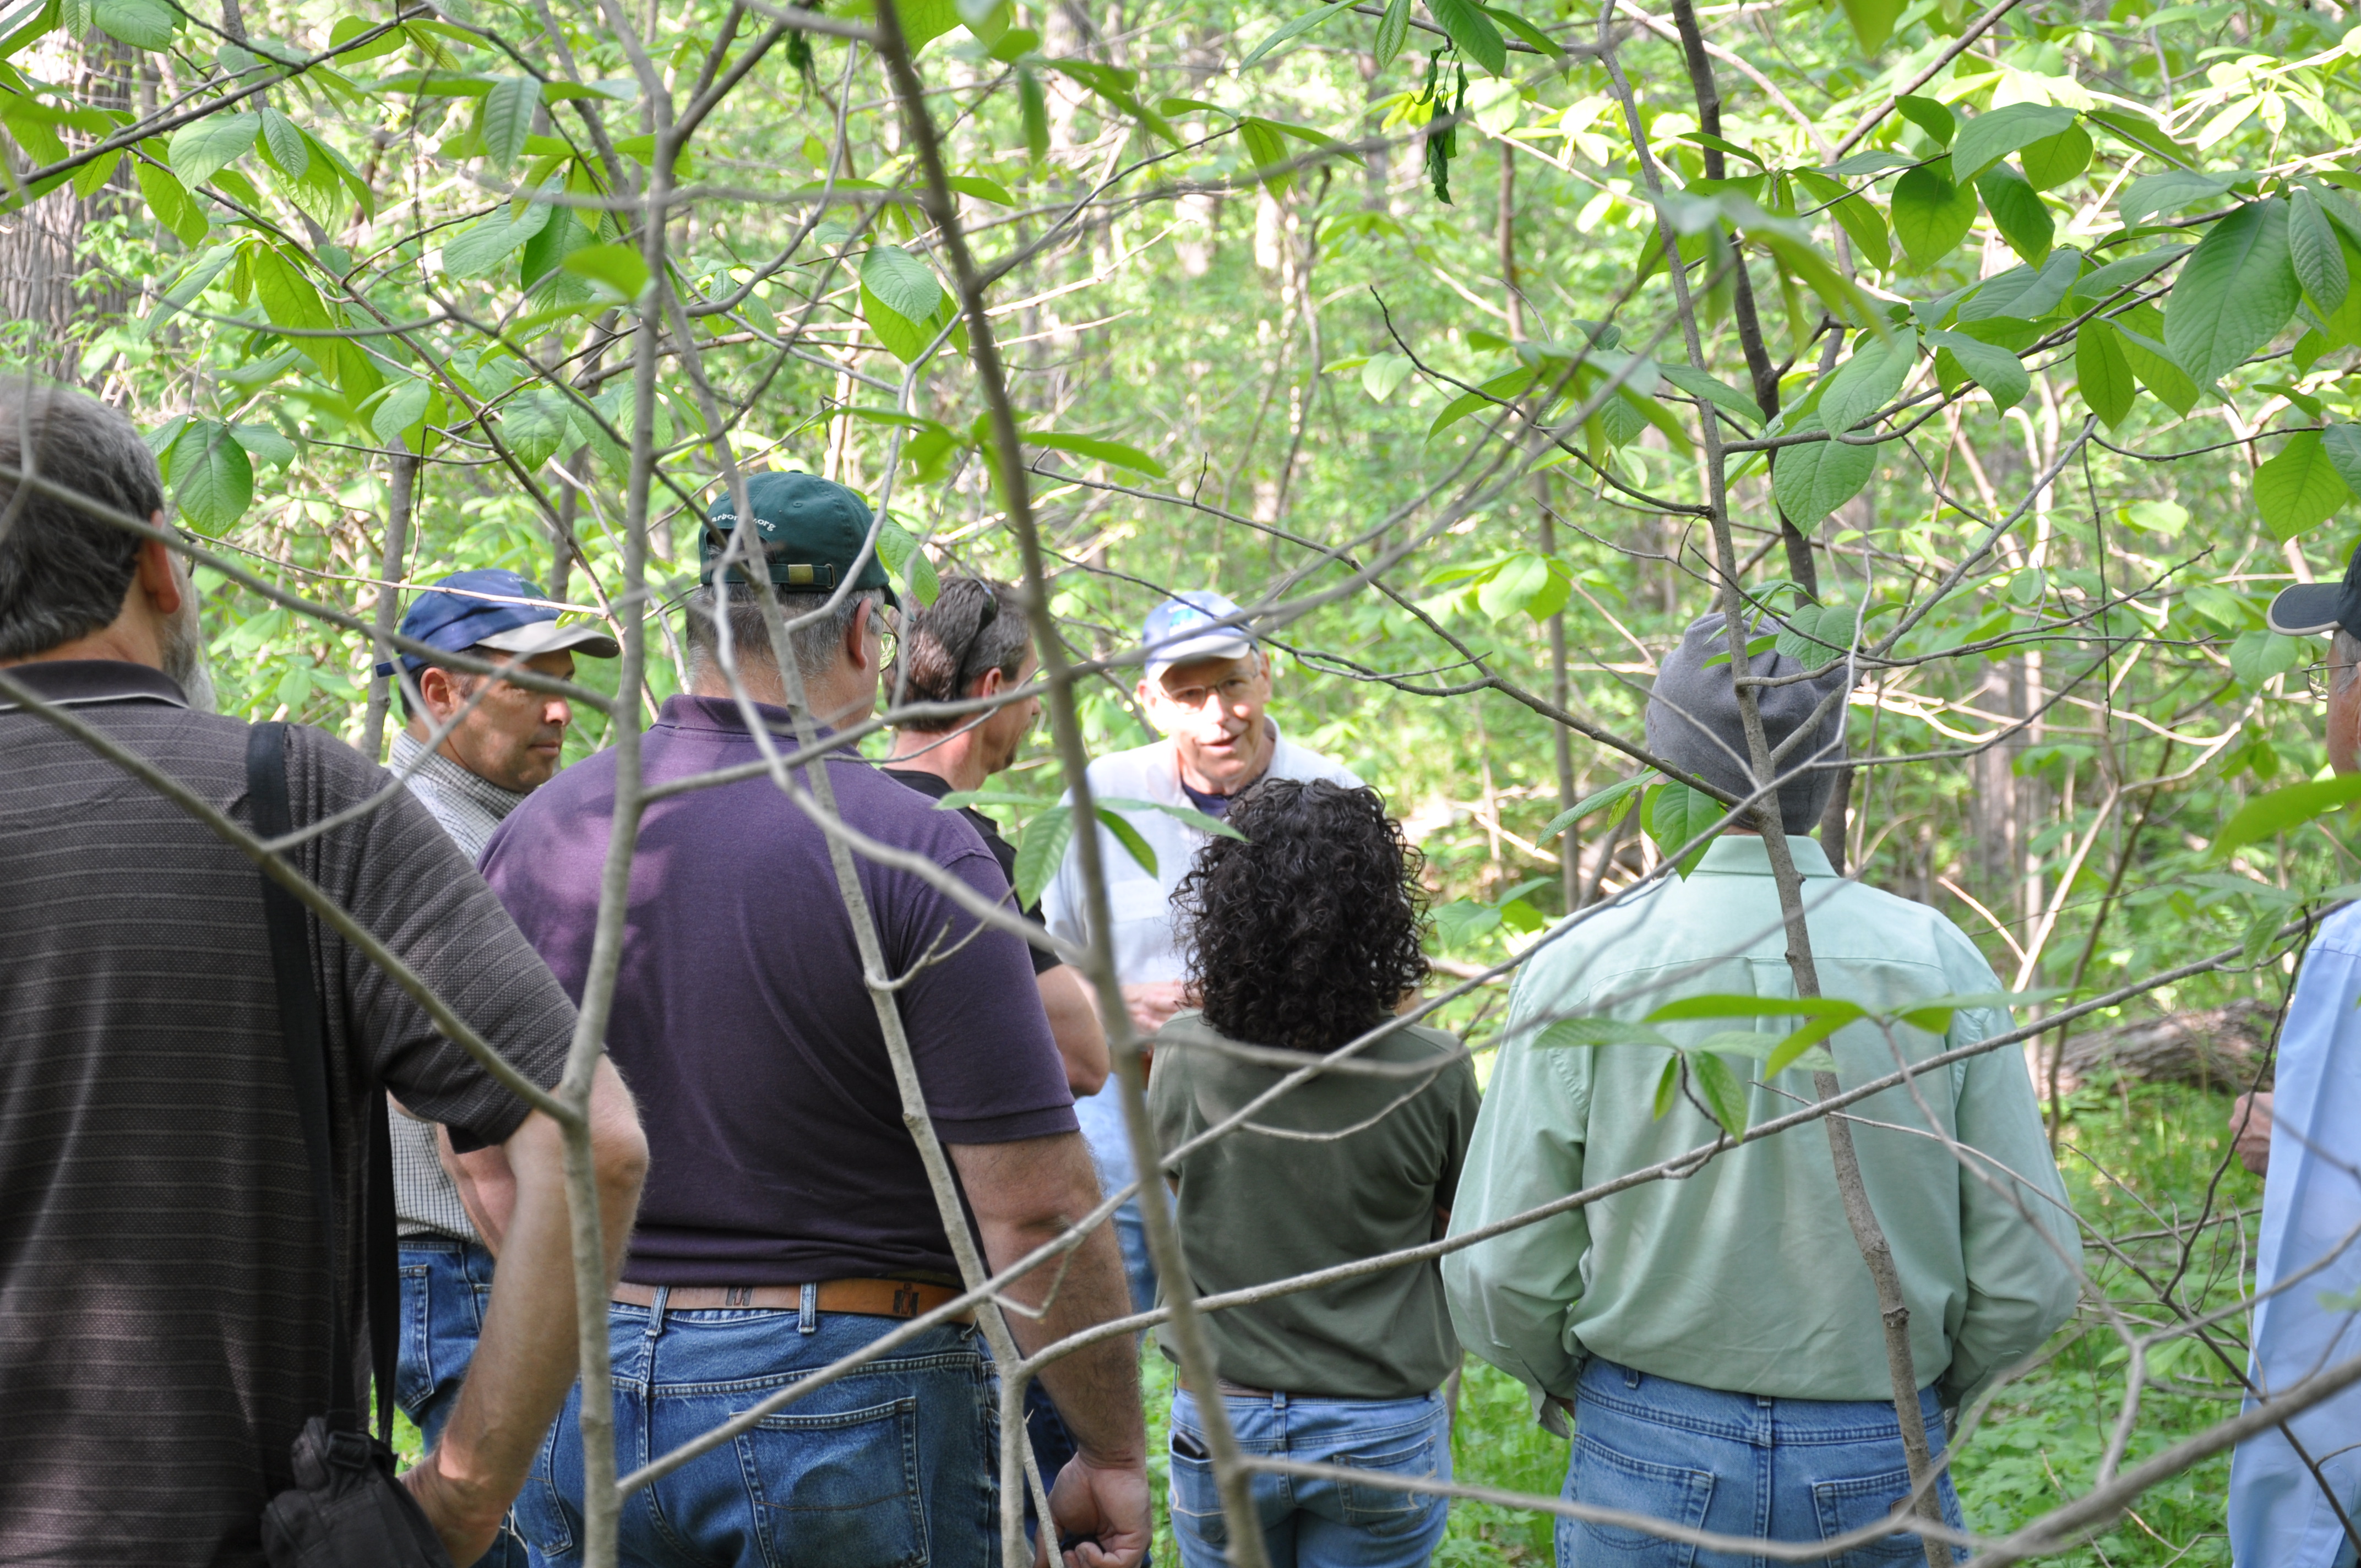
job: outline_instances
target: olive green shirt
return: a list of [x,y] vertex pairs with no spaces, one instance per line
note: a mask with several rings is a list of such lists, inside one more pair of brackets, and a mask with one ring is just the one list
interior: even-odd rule
[[[1825,1127],[1814,1121],[1724,1153],[1687,1179],[1651,1181],[1447,1255],[1444,1269],[1460,1341],[1537,1392],[1571,1398],[1586,1355],[1705,1387],[1765,1396],[1855,1401],[1893,1397],[1875,1294],[1839,1203]],[[1535,954],[1518,980],[1452,1223],[1463,1234],[1711,1141],[1717,1126],[1684,1098],[1659,1119],[1651,1113],[1665,1053],[1646,1046],[1534,1049],[1534,1036],[1554,1021],[1581,1014],[1635,1021],[1669,1001],[1712,992],[1794,997],[1775,886],[1762,839],[1731,836],[1717,840],[1687,880],[1670,880],[1583,923]],[[1997,1190],[1955,1159],[1903,1086],[1850,1107],[1863,1181],[1901,1275],[1916,1374],[1954,1405],[2042,1343],[2075,1306],[2080,1247],[2020,1047],[2011,1045],[1927,1074],[1917,1083],[1941,1132],[1969,1151]],[[1817,842],[1791,835],[1822,992],[1882,1012],[1914,1000],[2003,990],[1971,942],[1937,911],[1836,876]],[[1845,1085],[1894,1071],[1894,1048],[1878,1027],[1861,1022],[1830,1041]],[[1944,1038],[1899,1027],[1896,1042],[1915,1060],[2010,1028],[2004,1009],[1960,1009]],[[1751,1124],[1812,1101],[1810,1071],[1794,1068],[1749,1090]],[[1664,1034],[1688,1044],[1722,1029],[1785,1033],[1798,1019],[1770,1015],[1664,1024]]]
[[[1323,1074],[1299,1086],[1182,1162],[1175,1179],[1180,1228],[1192,1283],[1200,1296],[1244,1288],[1431,1242],[1441,1233],[1436,1210],[1450,1208],[1480,1102],[1472,1067],[1454,1036],[1415,1025],[1397,1029],[1358,1055],[1358,1059],[1420,1069],[1409,1076]],[[1460,1362],[1435,1262],[1428,1260],[1215,1312],[1203,1319],[1220,1377],[1254,1387],[1373,1399],[1413,1398],[1436,1388]],[[1246,1062],[1212,1048],[1226,1042],[1197,1012],[1180,1013],[1159,1031],[1149,1088],[1150,1108],[1162,1146],[1171,1147],[1233,1114],[1293,1069]]]

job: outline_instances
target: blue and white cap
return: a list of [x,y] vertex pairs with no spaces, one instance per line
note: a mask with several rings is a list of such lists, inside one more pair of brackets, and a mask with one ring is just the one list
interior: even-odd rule
[[1240,616],[1241,607],[1224,596],[1210,590],[1192,590],[1176,594],[1149,613],[1143,625],[1142,642],[1148,652],[1145,667],[1148,677],[1153,681],[1170,666],[1204,659],[1241,657],[1256,650],[1258,643],[1244,623],[1213,624]]

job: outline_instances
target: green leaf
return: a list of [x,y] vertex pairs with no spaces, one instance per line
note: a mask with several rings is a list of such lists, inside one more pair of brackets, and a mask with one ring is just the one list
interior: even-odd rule
[[413,378],[396,383],[370,412],[370,426],[381,444],[389,447],[401,446],[415,452],[419,448],[408,436],[425,419],[434,389],[427,380]]
[[134,164],[134,176],[151,212],[186,245],[192,247],[203,243],[208,230],[207,220],[176,177],[166,169],[144,160]]
[[295,445],[276,427],[269,424],[237,423],[230,427],[234,439],[251,456],[283,470],[296,460],[298,454]]
[[311,155],[305,136],[284,114],[267,105],[260,113],[262,136],[266,148],[281,170],[291,179],[301,180],[310,171]]
[[1979,208],[1973,188],[1955,185],[1949,178],[1948,160],[1938,160],[1906,171],[1895,182],[1890,202],[1893,230],[1914,270],[1926,271],[1950,255],[1969,233]]
[[[1866,444],[1848,444],[1832,439],[1778,449],[1773,466],[1773,495],[1781,509],[1798,528],[1809,530],[1866,487],[1875,469],[1876,449]],[[1817,420],[1808,419],[1795,426],[1795,434],[1817,426]]]
[[1748,1125],[1747,1091],[1744,1083],[1719,1057],[1708,1050],[1695,1050],[1683,1053],[1694,1085],[1717,1121],[1733,1140],[1743,1140]]
[[2143,281],[2188,252],[2192,247],[2175,245],[2132,256],[2097,269],[2075,281],[2070,292],[2074,299],[2088,303],[2100,302],[2124,288]]
[[2018,356],[1997,345],[1988,344],[1960,333],[1940,332],[1928,334],[1930,343],[1938,343],[1963,373],[1990,394],[1996,408],[2004,412],[2024,400],[2030,393],[2030,377]]
[[1072,831],[1071,806],[1060,805],[1047,807],[1027,823],[1021,837],[1015,866],[1015,889],[1020,907],[1034,908],[1060,864]]
[[2053,987],[2017,992],[1946,993],[1894,1010],[1893,1016],[1926,1032],[1938,1036],[1949,1034],[1955,1013],[1974,1010],[2004,1012],[2016,1004],[2044,1001],[2066,994],[2066,989]]
[[2019,159],[2026,177],[2036,191],[2048,191],[2060,187],[2081,175],[2090,165],[2094,149],[2091,137],[2080,124],[2072,124],[2059,133],[2025,144],[2019,150]]
[[172,45],[179,18],[177,12],[160,0],[96,0],[91,11],[96,27],[110,37],[142,50],[163,51]]
[[1793,174],[1797,185],[1829,210],[1853,243],[1861,262],[1881,271],[1891,269],[1892,243],[1884,218],[1866,201],[1847,190],[1840,182],[1812,170],[1797,170]]
[[1365,391],[1377,401],[1384,402],[1410,374],[1413,367],[1413,361],[1407,356],[1397,353],[1382,353],[1371,356],[1361,368],[1360,380]]
[[1660,1121],[1676,1102],[1684,1060],[1676,1048],[1669,1057],[1660,1075],[1653,1099],[1653,1117]]
[[1916,361],[1917,340],[1915,332],[1905,328],[1882,340],[1865,332],[1856,337],[1853,355],[1832,374],[1822,394],[1818,411],[1825,427],[1831,431],[1851,432],[1868,421],[1897,396]]
[[2075,124],[2075,110],[2062,106],[2021,103],[1993,110],[1970,120],[1960,129],[1949,148],[1954,179],[1971,181],[2003,158],[2033,142],[2058,136]]
[[2304,430],[2294,433],[2278,454],[2261,465],[2254,476],[2254,492],[2259,514],[2276,537],[2288,541],[2324,521],[2344,505],[2352,494],[2323,445],[2321,431]]
[[1688,365],[1664,365],[1660,367],[1661,375],[1675,387],[1726,411],[1746,426],[1759,430],[1763,422],[1760,408],[1748,395],[1708,373]]
[[946,184],[954,191],[1003,206],[1014,206],[1016,198],[999,182],[981,176],[954,175],[946,177]]
[[2215,859],[2224,859],[2246,845],[2271,837],[2361,798],[2361,775],[2345,775],[2324,780],[2303,783],[2271,791],[2250,799],[2224,825],[2213,842],[2212,852]]
[[1822,606],[1800,605],[1786,615],[1784,627],[1774,638],[1774,646],[1781,654],[1811,670],[1818,670],[1846,657],[1858,635],[1861,618],[1859,607],[1836,600]]
[[1552,819],[1536,838],[1536,842],[1542,842],[1556,836],[1580,819],[1623,800],[1635,792],[1644,789],[1658,777],[1653,771],[1644,771],[1633,777],[1605,787],[1586,796]]
[[174,499],[181,514],[196,530],[216,535],[241,517],[254,496],[251,462],[226,425],[208,420],[190,426],[173,448]]
[[1974,185],[2001,234],[2013,249],[2028,263],[2037,266],[2049,253],[2054,236],[2054,220],[2035,189],[2004,162],[1995,162],[1976,178]]
[[2078,387],[2085,402],[2112,430],[2119,427],[2134,407],[2137,390],[2131,367],[2114,323],[2100,318],[2086,322],[2078,332],[2074,359]]
[[1903,7],[1900,0],[1843,0],[1844,9],[1863,53],[1873,58],[1889,38]]
[[[1256,170],[1270,170],[1287,162],[1291,156],[1281,135],[1273,124],[1258,117],[1247,116],[1239,119],[1237,130]],[[1281,172],[1264,176],[1263,182],[1273,191],[1284,192],[1291,181],[1291,172]]]
[[494,170],[505,173],[523,155],[541,97],[539,82],[530,77],[503,77],[495,81],[482,100],[479,121],[485,158]]
[[2287,203],[2272,199],[2247,203],[2216,224],[2184,263],[2165,306],[2165,344],[2174,358],[2201,387],[2212,383],[2261,348],[2293,314],[2301,297],[2290,251]]
[[1104,438],[1062,432],[1026,432],[1023,438],[1027,444],[1088,457],[1153,477],[1165,477],[1167,467],[1148,453],[1126,444]]
[[181,127],[170,139],[169,160],[173,172],[186,187],[192,190],[211,181],[216,173],[252,147],[261,127],[260,115],[249,113],[208,115]]
[[2201,389],[2162,345],[2117,321],[2115,324],[2124,355],[2138,379],[2176,412],[2185,416],[2198,402]]
[[334,378],[339,369],[340,345],[335,339],[313,335],[335,325],[315,285],[276,247],[263,247],[249,250],[247,262],[256,298],[275,325],[300,329],[307,334],[291,339],[291,344],[320,368],[323,374]]
[[1381,72],[1399,56],[1405,43],[1409,28],[1411,0],[1389,0],[1379,22],[1374,49],[1377,69]]
[[1120,813],[1104,806],[1096,807],[1096,814],[1102,823],[1123,846],[1136,862],[1151,876],[1158,875],[1158,861],[1154,851],[1136,827]]
[[1224,821],[1191,808],[1152,801],[1109,796],[1100,797],[1099,804],[1127,811],[1153,810],[1170,817],[1201,832],[1242,842],[1248,841],[1246,835]]
[[563,270],[606,285],[626,301],[637,301],[651,283],[651,276],[638,247],[619,242],[588,247],[570,252],[560,264]]
[[1950,109],[1936,100],[1913,94],[1902,94],[1894,100],[1896,110],[1927,135],[1938,147],[1949,148],[1957,134],[1957,119]]
[[1834,1015],[1823,1015],[1809,1020],[1784,1038],[1763,1060],[1763,1077],[1767,1080],[1794,1066],[1811,1071],[1837,1071],[1837,1064],[1833,1056],[1819,1046],[1848,1021]]
[[1633,1045],[1677,1050],[1676,1044],[1660,1032],[1642,1025],[1605,1017],[1582,1017],[1559,1020],[1544,1028],[1532,1042],[1532,1050]]
[[[1703,793],[1675,782],[1667,781],[1650,789],[1643,798],[1642,828],[1667,857],[1681,850],[1688,841],[1710,831],[1726,813],[1720,804]],[[1676,866],[1677,874],[1686,879],[1702,860],[1712,840],[1708,838],[1695,846]]]
[[2330,425],[2322,433],[2322,445],[2333,467],[2355,494],[2361,495],[2361,425],[2341,422]]
[[2235,674],[2249,689],[2259,689],[2271,679],[2296,666],[2301,649],[2295,640],[2263,629],[2244,633],[2233,644],[2227,655]]
[[861,284],[879,302],[912,323],[924,323],[934,318],[946,297],[934,273],[926,264],[899,247],[885,245],[870,248],[860,265]]
[[2299,186],[2290,197],[2289,235],[2291,262],[2300,285],[2323,315],[2333,314],[2344,304],[2349,284],[2349,275],[2343,249],[2333,225],[2312,191]]
[[1839,998],[1816,997],[1784,997],[1739,992],[1718,992],[1688,997],[1659,1006],[1645,1016],[1648,1022],[1687,1021],[1719,1018],[1747,1018],[1790,1015],[1836,1019],[1839,1024],[1871,1016],[1860,1004]]
[[[486,278],[500,270],[509,258],[542,232],[558,209],[547,202],[526,201],[512,220],[510,207],[498,208],[445,243],[441,253],[444,273],[455,279]],[[555,180],[542,188],[546,192],[557,183]]]
[[561,391],[553,387],[541,387],[514,398],[504,407],[498,423],[502,439],[528,471],[536,469],[565,446],[568,427],[568,401]]
[[[917,537],[889,514],[877,521],[876,554],[889,571],[901,577],[922,605],[931,605],[939,594],[940,581],[938,569],[921,548]],[[1152,855],[1147,868],[1153,873]]]
[[2149,216],[2180,210],[2191,205],[2215,201],[2232,189],[2231,180],[2190,170],[2174,169],[2136,179],[2124,188],[2117,200],[2118,218],[2125,227],[2136,227]]
[[1999,318],[2033,322],[2049,314],[2066,296],[2078,279],[2083,258],[2081,252],[2068,247],[2053,252],[2037,267],[2029,265],[2015,268],[1983,280],[1959,305],[1956,317],[1961,324]]
[[1465,56],[1496,77],[1505,75],[1507,65],[1506,43],[1494,22],[1474,0],[1426,0],[1428,12]]
[[1460,899],[1434,909],[1432,916],[1438,942],[1446,948],[1465,947],[1501,926],[1502,918],[1499,909],[1466,899]]
[[1235,70],[1242,71],[1253,66],[1278,46],[1311,31],[1331,19],[1350,10],[1350,5],[1330,0],[1318,0],[1312,8],[1298,15],[1274,30],[1240,61]]

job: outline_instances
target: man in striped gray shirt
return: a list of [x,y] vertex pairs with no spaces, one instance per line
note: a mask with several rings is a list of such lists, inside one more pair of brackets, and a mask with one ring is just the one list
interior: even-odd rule
[[[495,677],[450,670],[407,653],[401,660],[406,727],[392,737],[390,764],[471,862],[508,813],[555,773],[571,712],[566,701]],[[401,1248],[401,1332],[398,1375],[399,1399],[431,1447],[454,1407],[477,1343],[492,1288],[493,1255],[443,1162],[436,1126],[404,1113],[392,1118],[393,1165]],[[572,679],[576,653],[611,659],[620,650],[597,624],[566,623],[537,586],[512,571],[485,568],[446,576],[413,601],[401,625],[403,634],[439,648],[508,662],[558,679]],[[522,1543],[505,1531],[483,1562],[489,1568],[524,1568]]]

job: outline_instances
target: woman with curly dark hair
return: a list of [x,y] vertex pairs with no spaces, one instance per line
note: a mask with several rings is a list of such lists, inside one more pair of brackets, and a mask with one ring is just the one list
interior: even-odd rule
[[[1149,1104],[1168,1148],[1231,1116],[1295,1068],[1388,1025],[1426,975],[1419,860],[1372,790],[1271,778],[1238,797],[1226,820],[1246,838],[1212,839],[1174,896],[1200,1011],[1180,1013],[1158,1034]],[[1252,1486],[1273,1568],[1404,1568],[1427,1562],[1447,1522],[1444,1499],[1387,1487],[1385,1475],[1448,1478],[1447,1414],[1438,1388],[1461,1358],[1433,1262],[1390,1269],[1205,1317],[1227,1414],[1246,1452],[1352,1466],[1370,1477],[1350,1485],[1258,1475]],[[1442,1233],[1479,1104],[1473,1070],[1457,1039],[1436,1029],[1396,1024],[1349,1058],[1372,1069],[1316,1076],[1183,1161],[1172,1179],[1189,1272],[1200,1295],[1247,1288],[1425,1243]],[[1184,1568],[1219,1568],[1229,1540],[1197,1412],[1204,1390],[1181,1390],[1171,1408],[1171,1519]]]

